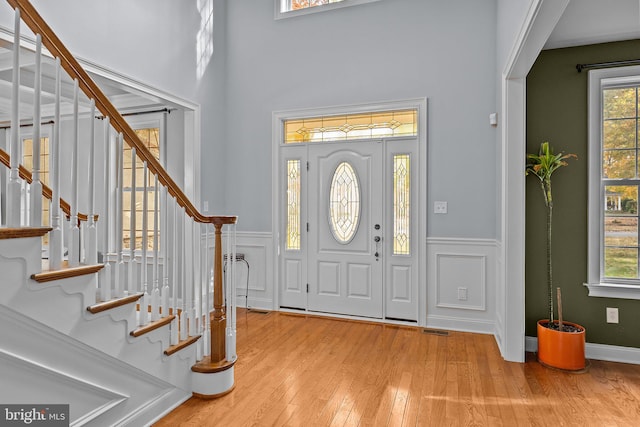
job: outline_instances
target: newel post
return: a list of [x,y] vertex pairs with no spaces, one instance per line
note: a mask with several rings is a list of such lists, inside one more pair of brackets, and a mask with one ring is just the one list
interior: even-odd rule
[[214,277],[214,289],[213,294],[214,298],[213,302],[214,306],[213,315],[211,319],[210,336],[211,350],[211,363],[217,363],[225,361],[226,342],[225,344],[226,318],[223,295],[223,265],[222,242],[222,224],[214,224],[215,228]]

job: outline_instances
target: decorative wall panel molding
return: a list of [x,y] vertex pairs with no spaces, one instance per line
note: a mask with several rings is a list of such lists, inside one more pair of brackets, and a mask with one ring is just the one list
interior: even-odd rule
[[495,333],[496,311],[497,245],[494,239],[427,238],[427,263],[428,285],[427,308],[427,326],[482,333]]

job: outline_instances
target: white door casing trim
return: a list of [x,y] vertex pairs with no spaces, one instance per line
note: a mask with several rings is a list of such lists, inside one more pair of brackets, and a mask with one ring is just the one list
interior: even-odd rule
[[526,17],[501,75],[503,124],[501,131],[502,154],[501,165],[502,176],[501,213],[502,222],[501,237],[500,269],[498,278],[499,292],[497,299],[498,326],[504,328],[495,332],[502,356],[509,361],[524,362],[525,352],[525,283],[524,276],[525,254],[525,176],[524,172],[526,128],[526,76],[568,4],[570,0],[532,0]]
[[418,244],[418,288],[417,292],[418,304],[418,325],[426,326],[426,305],[427,291],[426,268],[427,198],[427,98],[415,98],[411,99],[365,104],[358,104],[320,108],[315,108],[279,111],[273,112],[272,117],[272,218],[274,265],[274,283],[277,289],[273,289],[273,303],[274,309],[278,309],[279,305],[280,281],[282,277],[280,270],[280,256],[281,238],[280,233],[281,195],[282,178],[280,172],[280,155],[283,138],[283,121],[291,118],[310,117],[351,113],[358,113],[407,109],[418,109],[418,127],[417,148],[420,167],[418,182],[418,228],[417,232]]

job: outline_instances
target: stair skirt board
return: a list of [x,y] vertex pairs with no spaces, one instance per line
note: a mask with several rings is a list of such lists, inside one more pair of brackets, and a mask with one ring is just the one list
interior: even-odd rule
[[[181,388],[82,343],[43,324],[23,315],[8,307],[0,304],[0,320],[3,326],[0,331],[0,376],[13,386],[0,388],[0,400],[4,403],[59,403],[70,404],[71,425],[80,425],[90,421],[103,425],[122,424],[143,425],[161,417],[168,409],[179,405],[191,396],[190,389]],[[172,370],[171,366],[165,366],[166,370]]]

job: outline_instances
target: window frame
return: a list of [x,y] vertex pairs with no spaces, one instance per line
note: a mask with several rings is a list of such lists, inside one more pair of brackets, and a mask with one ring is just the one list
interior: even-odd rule
[[345,0],[338,2],[295,10],[282,11],[283,3],[290,3],[291,0],[275,0],[274,5],[274,19],[276,20],[312,14],[319,12],[323,12],[336,9],[380,1],[381,0]]
[[603,276],[604,268],[604,203],[604,181],[602,177],[602,139],[603,89],[623,85],[640,85],[640,66],[623,67],[593,70],[589,71],[588,80],[588,137],[589,151],[588,216],[588,282],[584,284],[589,290],[588,295],[594,297],[600,297],[630,299],[640,300],[640,278],[636,279],[605,280]]
[[[27,140],[32,140],[32,151],[33,149],[33,140],[34,132],[32,127],[31,129],[21,132],[20,137],[20,164],[24,166],[25,160],[25,144]],[[52,142],[53,124],[49,125],[41,125],[40,132],[40,139],[47,139],[47,148],[49,159],[51,155],[51,140]],[[46,202],[43,199],[42,208],[42,226],[50,226],[51,220],[52,201],[50,199]],[[49,162],[43,162],[43,154],[41,151],[40,156],[41,173],[43,173],[43,164],[47,165],[45,173],[51,175],[50,166]],[[42,239],[42,246],[44,250],[48,250],[49,246],[49,239],[47,234]],[[43,186],[51,187],[51,184],[48,179],[43,183],[41,178],[40,180]],[[47,209],[45,209],[45,203],[49,204]],[[33,173],[32,167],[28,172]],[[31,191],[31,185],[29,185],[29,191]],[[45,217],[45,211],[46,210],[47,214]]]
[[[134,131],[157,128],[159,132],[158,136],[159,152],[159,162],[166,170],[166,153],[167,149],[166,136],[166,112],[157,112],[143,113],[125,118]],[[162,243],[161,233],[165,219],[161,212],[162,207],[159,203],[158,209],[159,227],[158,234],[160,237],[160,243]],[[124,235],[125,229],[128,229],[129,223],[123,222],[122,226],[123,230],[123,240],[122,245],[125,255],[130,256],[130,246],[124,246]],[[152,260],[155,255],[153,249],[147,249],[147,254],[148,264]],[[123,187],[123,198],[130,197],[131,187]],[[136,259],[141,259],[142,253],[141,249],[134,248],[133,252]],[[155,197],[159,197],[160,192],[151,185],[147,184],[147,190],[156,192]],[[136,232],[141,231],[142,223],[136,222]],[[153,223],[150,223],[148,233],[153,233]],[[162,261],[162,252],[159,248],[158,255],[159,261]],[[152,213],[154,209],[153,205],[148,207],[149,212]],[[149,172],[150,180],[153,175]],[[136,159],[140,159],[137,155]]]

